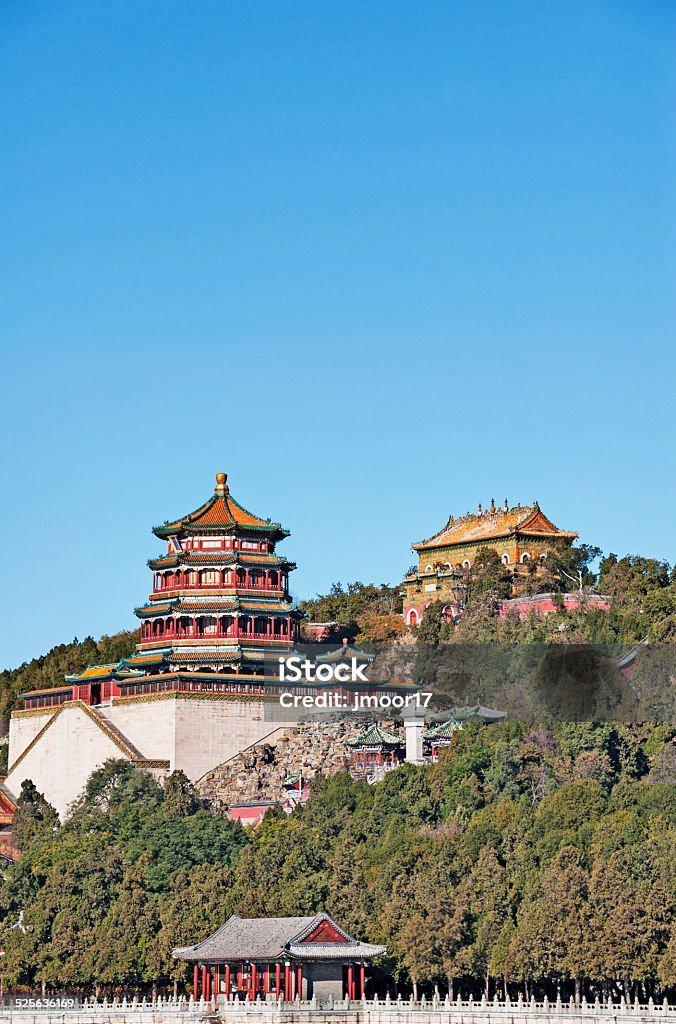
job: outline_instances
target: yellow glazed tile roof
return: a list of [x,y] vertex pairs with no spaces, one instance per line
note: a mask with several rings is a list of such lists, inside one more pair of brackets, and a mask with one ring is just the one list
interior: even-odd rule
[[445,527],[432,537],[413,545],[414,550],[460,545],[503,537],[516,533],[547,538],[575,539],[577,534],[559,530],[541,511],[537,503],[532,506],[510,508],[490,509],[456,519],[451,516]]

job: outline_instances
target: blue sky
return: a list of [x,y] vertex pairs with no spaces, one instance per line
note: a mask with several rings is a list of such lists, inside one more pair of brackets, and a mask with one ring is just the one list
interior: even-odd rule
[[234,496],[255,512],[281,521],[293,532],[283,548],[297,563],[295,596],[324,592],[334,580],[397,581],[411,562],[409,545],[482,501],[539,502],[554,521],[607,551],[638,552],[675,561],[674,520],[674,7],[665,0],[434,2],[105,2],[13,0],[0,7],[0,177],[3,198],[0,279],[3,576],[1,665],[16,665],[60,642],[128,627],[151,582],[144,560],[160,551],[149,527],[194,508],[212,492],[215,471],[226,470]]

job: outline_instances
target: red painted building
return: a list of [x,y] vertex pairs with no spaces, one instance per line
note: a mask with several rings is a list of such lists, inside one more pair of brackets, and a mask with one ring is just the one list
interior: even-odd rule
[[209,937],[193,946],[178,948],[173,951],[174,957],[193,964],[193,995],[210,1000],[238,998],[251,1000],[273,998],[284,1000],[322,998],[360,998],[366,992],[366,967],[376,957],[386,953],[386,947],[363,942],[352,937],[323,912],[311,917],[245,919],[235,915]]
[[517,614],[521,619],[533,613],[539,616],[561,611],[571,612],[580,609],[584,611],[597,610],[606,611],[610,610],[610,599],[604,595],[571,593],[561,594],[545,593],[536,595],[503,600],[498,603],[498,616],[503,618],[510,614]]
[[298,637],[301,614],[291,604],[288,577],[296,565],[275,551],[277,543],[289,535],[281,525],[248,512],[230,493],[225,473],[217,473],[214,494],[193,512],[154,528],[154,535],[166,543],[167,552],[147,562],[153,573],[153,586],[147,602],[134,610],[141,623],[137,653],[116,663],[92,666],[67,678],[64,686],[21,694],[26,709],[58,706],[71,700],[95,705],[122,698],[164,692],[261,693],[265,686],[265,661],[289,653]]

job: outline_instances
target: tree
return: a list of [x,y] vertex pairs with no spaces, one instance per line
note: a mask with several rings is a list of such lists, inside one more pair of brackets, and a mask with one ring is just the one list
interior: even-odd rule
[[491,548],[485,548],[478,552],[471,567],[463,573],[466,597],[466,606],[471,607],[481,607],[485,613],[492,613],[498,600],[510,597],[512,590],[512,575],[502,562],[497,552]]
[[504,866],[500,863],[494,850],[483,847],[463,889],[467,899],[468,931],[468,941],[458,956],[459,962],[464,965],[467,973],[482,978],[485,994],[488,999],[493,950],[509,917],[508,893]]
[[669,942],[658,964],[658,975],[660,982],[665,988],[676,989],[676,926],[672,925]]
[[625,995],[629,1001],[631,983],[656,976],[660,959],[668,941],[673,901],[662,881],[653,875],[649,845],[643,843],[616,851],[607,860],[601,859],[594,864],[589,889],[589,933],[592,947],[587,967],[592,975],[603,980],[619,980],[623,983]]
[[576,1002],[580,1000],[580,982],[585,973],[589,961],[588,938],[588,875],[582,864],[580,851],[570,845],[562,848],[542,873],[537,882],[539,894],[534,900],[524,902],[512,940],[509,968],[514,980],[552,978],[559,984],[562,979],[574,979]]
[[24,853],[28,852],[34,845],[53,834],[59,827],[59,821],[58,814],[54,807],[40,794],[31,779],[22,782],[20,794],[17,803],[12,825],[13,839],[18,848]]

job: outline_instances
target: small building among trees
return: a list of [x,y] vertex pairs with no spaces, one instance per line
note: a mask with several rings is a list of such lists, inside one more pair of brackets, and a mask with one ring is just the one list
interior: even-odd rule
[[197,945],[174,949],[173,957],[193,963],[193,993],[195,998],[215,999],[219,998],[264,999],[360,998],[365,992],[367,963],[386,952],[386,947],[363,942],[352,937],[323,912],[311,917],[245,918],[234,915],[218,930]]

